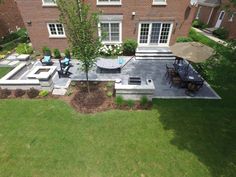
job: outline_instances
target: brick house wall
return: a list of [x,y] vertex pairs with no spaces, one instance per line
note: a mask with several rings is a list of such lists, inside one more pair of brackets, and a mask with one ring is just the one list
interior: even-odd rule
[[18,10],[16,2],[13,0],[3,0],[5,1],[1,4],[0,5],[0,37],[2,37],[9,33],[9,32],[16,31],[18,27],[19,28],[23,28],[24,26],[23,21],[20,14],[19,10]]
[[[170,45],[175,43],[177,36],[187,36],[193,19],[195,14],[195,8],[189,8],[189,0],[179,0],[177,4],[175,0],[167,0],[167,6],[160,6],[152,5],[153,0],[122,0],[122,5],[118,6],[100,6],[96,4],[96,0],[85,0],[85,2],[91,5],[91,10],[94,11],[102,12],[103,15],[123,15],[122,26],[122,41],[124,42],[126,39],[131,38],[137,40],[138,36],[138,25],[140,21],[159,21],[163,22],[167,21],[173,23],[173,28],[171,37],[170,41]],[[63,51],[68,46],[66,38],[63,39],[59,38],[49,38],[48,30],[46,24],[49,22],[57,22],[59,14],[57,7],[42,7],[42,0],[17,0],[17,3],[22,15],[25,24],[27,28],[32,42],[35,49],[41,50],[42,46],[48,46],[51,48],[58,48]],[[132,18],[132,12],[135,12],[136,15]],[[27,24],[31,20],[31,25]]]

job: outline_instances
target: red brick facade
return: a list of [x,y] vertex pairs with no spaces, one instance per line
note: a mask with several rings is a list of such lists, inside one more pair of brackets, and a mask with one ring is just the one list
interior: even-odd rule
[[[208,23],[209,27],[215,27],[217,21],[219,17],[221,11],[225,9],[225,5],[230,3],[229,2],[228,0],[222,0],[222,2],[221,6],[216,7],[211,7],[200,5],[199,5],[198,9],[201,8],[199,15],[199,19],[203,22],[207,24]],[[226,28],[229,32],[229,39],[236,39],[236,7],[231,6],[230,11],[231,11],[230,13],[225,10],[225,14],[223,18],[223,20],[220,26]],[[230,20],[232,11],[233,12],[235,12],[235,15],[231,22]],[[213,8],[212,14],[210,20],[208,21],[209,17],[211,13],[212,8]]]
[[16,2],[13,0],[4,0],[0,6],[0,37],[4,36],[7,34],[12,31],[16,31],[17,28],[21,28],[24,27],[23,21],[20,14],[19,10],[18,10]]
[[[122,5],[118,6],[99,6],[96,4],[97,0],[85,0],[85,2],[91,5],[91,10],[95,11],[99,11],[106,15],[123,15],[122,26],[122,41],[126,41],[124,40],[130,38],[137,40],[138,36],[138,25],[140,21],[157,21],[163,22],[167,21],[172,23],[173,27],[171,36],[170,40],[170,44],[173,44],[178,36],[187,36],[192,21],[194,17],[195,12],[195,8],[189,7],[189,0],[178,0],[178,2],[175,0],[167,0],[167,6],[162,6],[152,5],[153,0],[122,0]],[[42,7],[42,0],[17,0],[18,6],[20,10],[25,24],[29,32],[30,37],[32,42],[35,49],[40,50],[44,45],[48,46],[52,48],[58,48],[62,50],[67,47],[67,42],[66,38],[49,38],[48,28],[46,24],[49,22],[57,22],[59,13],[57,7]],[[132,18],[132,12],[135,12],[135,16]],[[27,24],[27,22],[31,22],[31,24]]]

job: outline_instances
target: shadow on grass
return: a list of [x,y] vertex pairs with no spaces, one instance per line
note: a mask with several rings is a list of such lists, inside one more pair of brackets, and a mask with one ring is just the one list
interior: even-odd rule
[[228,63],[226,62],[214,68],[214,81],[212,84],[223,100],[154,100],[154,103],[160,114],[160,119],[165,129],[175,131],[175,136],[170,143],[182,150],[187,150],[197,156],[200,162],[207,166],[212,176],[217,177],[223,176],[228,177],[235,176],[236,172],[236,112],[236,88],[235,81],[233,81],[236,77],[235,63]]

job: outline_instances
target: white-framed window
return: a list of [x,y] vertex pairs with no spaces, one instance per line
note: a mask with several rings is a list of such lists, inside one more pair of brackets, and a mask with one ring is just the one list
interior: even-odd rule
[[235,17],[236,12],[235,12],[233,13],[232,13],[229,19],[229,22],[233,22]]
[[97,0],[97,5],[121,5],[122,4],[121,0]]
[[167,0],[153,0],[153,5],[167,5],[167,1],[166,3]]
[[49,31],[49,37],[52,38],[64,38],[66,37],[63,25],[60,23],[47,23],[48,33]]
[[113,44],[122,43],[122,23],[119,21],[103,21],[99,23],[99,36],[101,37],[102,43],[107,44]]
[[42,5],[45,6],[56,6],[56,0],[42,0]]

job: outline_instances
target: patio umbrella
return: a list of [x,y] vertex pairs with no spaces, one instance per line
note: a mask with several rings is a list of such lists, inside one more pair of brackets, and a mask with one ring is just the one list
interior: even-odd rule
[[170,47],[171,50],[174,55],[178,56],[193,62],[196,63],[198,63],[204,61],[209,58],[214,54],[214,50],[211,48],[207,46],[200,43],[194,42],[184,42],[182,43],[177,43]]

